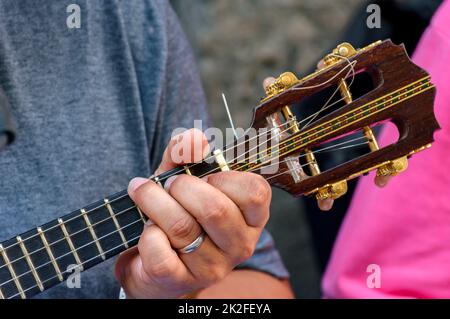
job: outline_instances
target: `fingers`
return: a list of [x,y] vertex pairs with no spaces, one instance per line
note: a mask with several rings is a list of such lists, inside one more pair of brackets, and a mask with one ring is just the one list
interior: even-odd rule
[[[223,278],[236,265],[235,260],[231,260],[213,241],[206,236],[204,241],[197,250],[188,254],[180,254],[176,251],[190,244],[202,233],[202,228],[194,218],[195,214],[188,213],[178,202],[162,188],[151,181],[143,179],[134,179],[128,190],[131,198],[151,220],[154,224],[145,227],[138,244],[139,258],[138,262],[128,255],[121,256],[118,268],[125,267],[119,265],[133,264],[129,271],[118,271],[120,276],[133,291],[147,289],[136,282],[136,276],[139,276],[139,269],[144,272],[148,279],[160,285],[177,284],[177,292],[188,284],[190,290],[205,287]],[[196,182],[206,183],[197,178],[191,177]],[[187,183],[188,189],[195,189],[191,184]],[[189,283],[189,278],[195,279],[195,283]],[[227,211],[232,211],[227,207]]]
[[161,228],[167,235],[173,247],[179,249],[189,244],[193,241],[201,234],[202,230],[200,226],[194,218],[172,197],[162,188],[158,185],[151,181],[147,180],[144,184],[130,184],[128,191],[129,195],[140,209],[150,220]]
[[209,145],[206,136],[199,129],[191,129],[173,137],[172,138],[164,152],[162,160],[155,174],[160,174],[166,171],[174,168],[182,164],[198,162],[202,160],[209,152]]
[[186,267],[172,247],[169,239],[162,229],[155,225],[145,226],[138,245],[139,254],[142,260],[142,266],[144,271],[150,278],[158,283],[162,283],[171,281],[182,282],[189,284],[189,279],[192,279],[192,276]]
[[209,184],[203,180],[192,176],[184,175],[180,175],[173,180],[169,188],[169,193],[198,221],[211,239],[217,246],[235,262],[249,257],[253,250],[259,230],[248,227],[241,212],[234,202],[218,189]]
[[[206,181],[211,185],[218,189],[226,195],[239,207],[243,214],[247,225],[254,227],[264,227],[268,220],[269,216],[269,209],[271,198],[271,190],[270,186],[265,179],[258,175],[251,173],[234,172],[226,172],[218,173],[207,176]],[[239,188],[235,186],[239,184]]]
[[171,247],[170,243],[163,231],[154,225],[145,227],[137,247],[135,247],[121,254],[116,264],[116,274],[120,283],[127,294],[128,298],[150,298],[154,297],[165,298],[184,293],[190,291],[194,281],[192,275]]

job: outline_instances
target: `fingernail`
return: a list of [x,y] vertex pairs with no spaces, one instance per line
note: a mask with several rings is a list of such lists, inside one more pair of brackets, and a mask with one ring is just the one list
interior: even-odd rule
[[134,193],[138,187],[147,182],[148,180],[148,179],[140,177],[135,177],[137,178],[133,178],[129,183],[128,188],[128,193]]
[[172,176],[167,179],[164,184],[164,189],[169,190],[170,187],[173,182],[178,176],[179,175],[174,175],[176,176]]
[[155,223],[150,219],[148,219],[145,223],[144,225],[147,227],[152,225]]

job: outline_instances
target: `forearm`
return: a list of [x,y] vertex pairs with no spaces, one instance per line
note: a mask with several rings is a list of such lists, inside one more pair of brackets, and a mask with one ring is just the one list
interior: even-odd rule
[[251,270],[235,270],[219,282],[199,292],[195,297],[199,299],[217,299],[221,298],[252,299],[269,299],[273,298],[277,299],[290,298],[295,298],[288,280],[281,280],[262,272]]

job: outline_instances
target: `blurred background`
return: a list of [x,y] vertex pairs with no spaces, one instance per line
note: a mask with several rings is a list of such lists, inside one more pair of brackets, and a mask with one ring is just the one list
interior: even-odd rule
[[[285,71],[292,71],[300,77],[309,74],[321,58],[339,43],[347,41],[359,48],[379,39],[391,38],[395,43],[405,43],[408,52],[412,53],[416,44],[435,10],[441,1],[430,0],[378,1],[342,0],[331,1],[327,0],[170,0],[191,43],[196,56],[214,125],[223,129],[229,126],[220,93],[225,92],[236,127],[247,128],[250,124],[253,108],[264,94],[261,81],[269,75],[277,76]],[[356,181],[349,183],[349,193],[338,201],[332,211],[325,213],[317,210],[314,198],[295,199],[282,191],[274,189],[270,221],[268,227],[274,238],[290,273],[294,290],[298,298],[321,298],[320,280],[341,222],[348,206]],[[368,15],[367,6],[372,3],[378,4],[381,9],[381,29],[368,29],[366,22]],[[332,163],[340,154],[334,154],[326,159]]]

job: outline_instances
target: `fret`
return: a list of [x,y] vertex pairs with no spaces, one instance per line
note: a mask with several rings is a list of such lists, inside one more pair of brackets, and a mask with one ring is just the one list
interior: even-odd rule
[[85,209],[81,209],[81,213],[87,226],[88,226],[89,231],[95,242],[97,248],[103,260],[106,260],[106,258],[105,254],[103,250],[96,234],[88,216]]
[[118,232],[114,222],[111,217],[109,211],[105,205],[104,200],[93,204],[86,207],[85,208],[89,215],[89,219],[95,232],[107,259],[119,253],[124,250],[123,242]]
[[218,164],[221,171],[229,171],[230,169],[227,162],[226,161],[224,155],[220,149],[216,149],[215,151],[214,149],[213,155],[215,158],[217,164]]
[[2,290],[0,287],[0,299],[5,299],[5,297],[2,292]]
[[145,218],[141,211],[137,207],[133,201],[127,196],[126,198],[122,198],[119,200],[110,199],[110,205],[115,214],[118,224],[122,226],[122,231],[127,242],[129,242],[129,246],[133,245],[133,240],[142,233],[144,226]]
[[[189,168],[190,175],[195,176],[201,176],[212,172],[216,172],[220,171],[220,167],[216,161],[211,162],[213,163],[203,162],[199,163],[190,167]],[[173,175],[174,175],[178,172],[179,173],[183,173],[184,171],[187,175],[188,174],[185,170],[184,168],[178,169],[180,168],[176,168],[172,170],[170,170],[159,175],[159,177],[161,180]],[[231,151],[233,150],[229,150],[229,152]],[[231,157],[229,158],[233,158],[235,157]],[[213,156],[212,153],[211,156]]]
[[152,178],[155,183],[157,183],[160,187],[164,187],[163,186],[161,182],[159,177],[157,176],[155,176]]
[[63,231],[64,237],[68,244],[76,261],[76,262],[81,270],[82,272],[84,269],[84,268],[80,258],[75,248],[68,232],[62,219],[60,217],[58,220],[58,224],[59,224],[62,231]]
[[142,212],[139,207],[136,206],[136,208],[139,214],[141,219],[144,224],[146,223],[146,220]]
[[26,299],[26,296],[23,289],[21,284],[11,263],[7,255],[6,251],[0,243],[0,256],[1,254],[9,271],[13,280],[22,299]]
[[124,245],[128,250],[129,246],[124,234],[112,208],[108,199],[104,199],[105,205],[107,208],[110,215],[123,242]]
[[188,175],[192,175],[192,174],[188,166],[184,166],[185,173]]
[[17,240],[28,265],[37,284],[39,289],[42,291],[44,290],[44,287],[40,278],[33,263],[21,237],[19,236],[16,237]]
[[59,280],[60,281],[64,281],[63,276],[57,262],[49,245],[46,238],[44,233],[41,227],[38,227],[37,230],[38,233],[40,238],[50,259],[51,263],[54,268],[56,273]]

